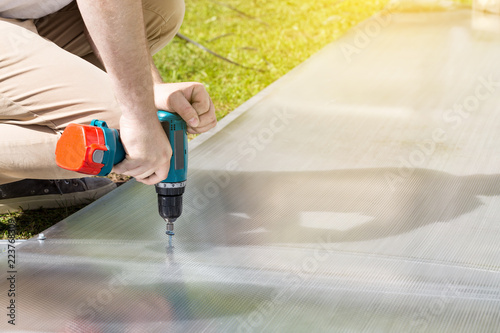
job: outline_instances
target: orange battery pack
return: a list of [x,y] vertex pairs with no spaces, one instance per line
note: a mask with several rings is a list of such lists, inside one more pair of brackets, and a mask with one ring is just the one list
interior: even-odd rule
[[93,126],[74,124],[69,124],[58,141],[56,148],[56,162],[59,167],[69,170],[81,173],[95,175],[99,174],[104,165],[101,163],[103,154],[107,150],[103,129],[99,127]]

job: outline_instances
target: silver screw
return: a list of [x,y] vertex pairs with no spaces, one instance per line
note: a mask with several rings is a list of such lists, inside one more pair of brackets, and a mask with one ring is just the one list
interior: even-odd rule
[[46,238],[43,233],[40,233],[37,238],[39,240],[45,240]]

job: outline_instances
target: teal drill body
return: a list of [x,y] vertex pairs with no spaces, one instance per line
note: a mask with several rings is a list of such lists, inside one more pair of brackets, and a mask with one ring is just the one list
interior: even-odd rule
[[[173,223],[182,214],[182,197],[184,192],[187,176],[188,158],[188,152],[187,127],[185,122],[179,115],[163,111],[158,111],[158,117],[167,136],[170,142],[173,153],[170,162],[170,168],[167,178],[154,186],[158,195],[158,207],[160,216],[167,222],[167,234],[171,236],[174,234],[173,229]],[[96,126],[101,128],[104,134],[107,151],[96,150],[92,157],[93,161],[104,164],[98,176],[104,176],[110,173],[113,166],[122,161],[125,157],[125,152],[119,137],[119,132],[115,129],[108,128],[105,122],[97,120],[93,120],[90,126]]]

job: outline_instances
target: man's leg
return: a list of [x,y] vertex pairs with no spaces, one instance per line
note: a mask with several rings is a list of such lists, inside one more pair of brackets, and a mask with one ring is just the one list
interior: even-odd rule
[[[94,66],[62,49],[38,35],[32,21],[0,20],[0,192],[0,213],[16,210],[20,205],[25,209],[43,207],[56,207],[64,204],[69,205],[94,199],[110,191],[116,186],[107,179],[92,178],[57,181],[42,180],[51,179],[80,178],[81,174],[64,170],[56,166],[54,150],[61,131],[68,123],[74,121],[88,124],[94,116],[105,120],[116,126],[120,113],[112,94],[110,85],[105,74]],[[37,177],[38,181],[26,180],[18,180]]]
[[61,131],[71,122],[88,123],[95,117],[107,121],[110,126],[118,126],[120,111],[114,98],[110,83],[106,74],[91,64],[51,43],[30,30],[29,21],[22,22],[26,26],[21,26],[12,20],[0,20],[0,157],[0,182],[4,183],[9,180],[30,178],[55,179],[81,177],[81,174],[65,171],[56,166],[54,153],[56,143]]
[[173,0],[167,1],[163,0],[143,0],[143,10],[146,29],[146,33],[149,43],[151,54],[155,54],[169,43],[178,31],[182,23],[185,8],[184,4],[184,0]]
[[[35,21],[36,27],[40,35],[52,41],[61,48],[82,58],[103,69],[102,65],[93,51],[86,32],[84,23],[75,1],[58,12]],[[184,15],[184,0],[143,0],[143,14],[145,23],[146,35],[152,56],[168,44],[174,37],[181,25]]]

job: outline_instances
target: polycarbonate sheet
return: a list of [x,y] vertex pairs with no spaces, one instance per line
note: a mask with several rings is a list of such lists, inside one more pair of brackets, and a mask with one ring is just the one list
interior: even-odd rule
[[[500,37],[487,29],[498,17],[485,15],[478,26],[468,10],[450,12],[385,14],[367,21],[302,64],[224,120],[218,131],[192,141],[184,213],[175,225],[174,248],[169,248],[164,222],[157,214],[155,189],[132,181],[46,231],[44,241],[30,240],[17,247],[15,282],[16,326],[9,325],[4,314],[0,330],[104,332],[497,332],[500,322],[500,255],[498,249],[500,234],[500,155],[499,151],[500,117]],[[9,288],[7,256],[0,256],[1,306],[6,314],[10,298],[5,291]]]

